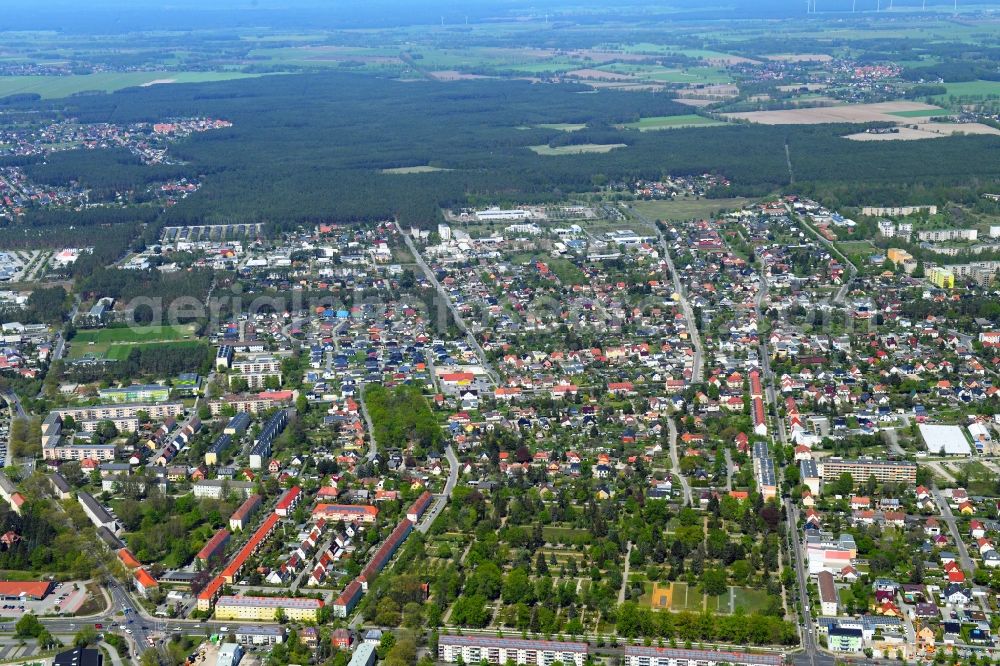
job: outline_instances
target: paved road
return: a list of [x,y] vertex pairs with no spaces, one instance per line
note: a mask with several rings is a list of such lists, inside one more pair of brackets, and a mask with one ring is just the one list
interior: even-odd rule
[[835,295],[832,302],[835,304],[843,304],[848,290],[851,284],[858,273],[857,267],[832,243],[824,237],[807,222],[803,218],[798,217],[799,223],[804,227],[826,247],[834,255],[840,258],[848,270],[848,275]]
[[724,455],[726,466],[726,474],[727,478],[726,487],[727,491],[731,491],[733,488],[734,465],[731,454],[731,451],[728,447],[724,449]]
[[450,465],[449,475],[443,493],[436,496],[431,506],[425,513],[422,520],[416,529],[422,533],[426,533],[443,510],[451,496],[457,483],[459,471],[459,462],[450,443],[445,450],[446,457]]
[[481,364],[494,386],[500,385],[500,376],[488,360],[485,353],[475,336],[467,326],[452,300],[437,279],[434,273],[426,263],[413,242],[409,234],[404,232],[397,222],[397,229],[402,236],[407,247],[418,265],[435,288],[439,296],[449,309],[459,329],[465,336],[478,357]]
[[365,457],[368,462],[373,461],[377,453],[377,444],[374,433],[374,427],[367,406],[364,395],[364,384],[363,380],[359,380],[357,393],[359,397],[359,402],[361,414],[365,422],[369,437],[369,447]]
[[682,488],[685,503],[689,506],[694,506],[690,485],[680,469],[677,442],[678,435],[676,425],[673,418],[671,417],[667,419],[670,442],[670,451],[672,466],[672,472],[679,480]]
[[[783,498],[788,524],[789,553],[794,562],[800,606],[799,628],[803,651],[793,657],[793,662],[799,666],[828,666],[834,664],[835,660],[832,656],[820,652],[816,639],[816,628],[813,621],[807,595],[807,571],[797,528],[798,510],[791,498]],[[770,364],[770,355],[765,337],[761,336],[759,344],[761,367],[765,389],[765,400],[774,415],[775,428],[782,444],[787,446],[788,442],[783,420],[777,410],[777,391],[774,384],[774,376]],[[762,319],[763,304],[768,295],[769,286],[766,274],[762,269],[760,273],[760,283],[753,306],[759,323]],[[796,600],[793,595],[789,595],[788,604],[794,604]]]
[[19,397],[12,391],[9,390],[2,395],[6,398],[13,407],[15,418],[28,418]]
[[[794,560],[799,594],[802,601],[801,606],[801,638],[804,649],[803,660],[795,663],[817,665],[818,650],[815,638],[815,630],[806,592],[807,588],[807,577],[802,550],[797,529],[798,510],[789,500],[785,504],[789,526],[789,538],[792,556]],[[820,659],[818,663],[823,664],[824,660]],[[789,603],[793,603],[793,599],[789,599]]]
[[[61,328],[57,333],[54,347],[52,361],[60,360],[64,356],[66,341]],[[67,320],[71,323],[73,323],[78,313],[81,302],[81,297],[78,293],[74,298],[74,303]],[[44,389],[41,389],[37,397],[40,399],[43,395]]]
[[974,564],[969,554],[966,546],[959,531],[952,511],[946,499],[935,484],[932,488],[932,493],[940,510],[941,517],[945,522],[957,547],[962,568],[971,575],[975,569]]
[[697,323],[691,306],[674,265],[672,259],[667,242],[659,228],[655,223],[633,209],[629,212],[642,222],[655,229],[665,261],[671,274],[675,292],[679,295],[679,303],[685,318],[694,349],[694,356],[692,362],[692,372],[691,383],[697,383],[703,381],[704,373],[703,360],[704,356],[702,342]]

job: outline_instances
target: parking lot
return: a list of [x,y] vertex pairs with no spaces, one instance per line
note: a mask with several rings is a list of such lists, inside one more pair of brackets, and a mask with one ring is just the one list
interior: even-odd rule
[[53,590],[45,599],[39,600],[25,598],[7,599],[0,599],[0,617],[17,619],[26,613],[31,613],[37,616],[50,615],[71,615],[77,612],[86,601],[89,593],[83,583],[66,582],[56,584]]

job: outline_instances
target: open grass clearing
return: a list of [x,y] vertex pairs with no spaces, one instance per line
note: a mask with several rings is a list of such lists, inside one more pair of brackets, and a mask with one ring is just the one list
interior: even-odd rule
[[427,165],[418,165],[420,166],[401,167],[381,169],[381,173],[386,174],[395,174],[400,175],[429,173],[451,171],[451,169],[449,169]]
[[588,543],[592,540],[592,536],[588,530],[569,527],[563,527],[545,526],[543,529],[543,537],[549,544],[564,544],[568,545],[580,542]]
[[652,131],[657,130],[724,125],[724,122],[694,114],[685,114],[674,116],[665,116],[642,118],[638,121],[620,126],[626,129],[636,129],[640,131]]
[[663,83],[688,83],[711,84],[729,83],[731,80],[729,74],[724,69],[702,66],[679,69],[655,65],[624,63],[612,63],[598,67],[598,69],[619,74],[632,76],[642,80]]
[[539,155],[552,156],[571,155],[591,153],[607,153],[615,149],[627,147],[627,144],[621,143],[615,144],[581,144],[553,147],[543,144],[544,145],[528,146],[532,151]]
[[735,612],[736,607],[741,607],[745,609],[748,614],[764,611],[768,606],[769,599],[766,591],[745,587],[732,587],[732,600],[734,605],[730,612]]
[[537,125],[538,128],[555,130],[569,132],[574,132],[586,128],[586,123],[545,123]]

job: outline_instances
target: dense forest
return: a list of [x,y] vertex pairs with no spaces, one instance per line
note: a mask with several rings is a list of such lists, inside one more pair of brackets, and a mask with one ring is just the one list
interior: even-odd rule
[[23,307],[10,307],[0,308],[0,321],[4,322],[17,321],[27,324],[42,324],[59,325],[70,310],[70,301],[66,289],[61,286],[34,289],[28,297]]
[[59,185],[77,183],[90,190],[90,201],[114,200],[115,194],[158,182],[192,176],[194,171],[190,165],[146,165],[135,155],[123,148],[100,150],[72,150],[57,152],[51,155],[43,162],[36,162],[25,166],[25,173],[34,180]]
[[[607,181],[706,172],[723,173],[734,184],[717,195],[764,195],[790,184],[784,147],[787,142],[797,185],[815,189],[839,185],[894,188],[958,183],[973,177],[995,180],[1000,174],[1000,137],[955,137],[913,142],[853,142],[840,137],[859,127],[842,125],[786,126],[735,125],[689,131],[637,132],[614,127],[643,117],[682,114],[691,111],[665,94],[596,90],[570,84],[539,85],[523,81],[400,82],[359,75],[332,73],[273,76],[210,84],[160,86],[34,104],[89,122],[152,121],[175,116],[214,116],[233,121],[232,128],[193,135],[170,149],[188,164],[180,168],[203,177],[203,190],[169,209],[162,217],[172,224],[259,220],[287,226],[324,220],[370,220],[398,216],[405,223],[430,227],[439,220],[439,207],[467,203],[543,202],[560,199],[567,193],[592,191]],[[122,187],[130,177],[144,183],[149,176],[114,150],[87,155],[88,182]],[[538,155],[528,147],[589,141],[627,144],[608,153],[560,156]],[[58,156],[44,166],[32,165],[33,173],[64,182],[78,159]],[[384,174],[381,169],[428,164],[451,170],[419,174]],[[546,123],[587,123],[590,127],[580,134],[539,127]],[[49,216],[28,221],[29,225],[56,223]],[[153,222],[155,212],[140,212],[142,223]]]
[[[214,275],[211,270],[201,269],[164,273],[158,270],[136,270],[108,269],[100,267],[81,281],[78,287],[84,298],[98,298],[108,296],[127,304],[131,300],[139,297],[161,299],[162,303],[162,311],[158,313],[150,312],[148,307],[136,310],[134,320],[140,323],[148,323],[156,316],[165,317],[172,303],[179,298],[194,298],[200,303],[205,303]],[[176,323],[190,323],[182,319]],[[178,310],[178,315],[184,314],[184,310]]]

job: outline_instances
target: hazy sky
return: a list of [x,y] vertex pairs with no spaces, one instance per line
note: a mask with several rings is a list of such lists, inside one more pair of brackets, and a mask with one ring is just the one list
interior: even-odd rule
[[[619,13],[625,18],[673,14],[678,18],[787,18],[804,14],[804,0],[580,0],[76,0],[4,0],[4,15],[0,30],[57,30],[86,33],[111,33],[136,30],[258,27],[269,26],[281,29],[304,28],[371,27],[435,23],[441,19],[459,21],[519,17],[552,13],[578,20],[593,18],[593,8],[600,7],[612,14]],[[854,0],[816,0],[822,11],[849,10]],[[1000,6],[1000,0],[959,0],[959,6]],[[924,0],[894,0],[897,10],[908,5],[918,10]],[[928,5],[951,6],[954,0],[928,0]],[[857,0],[860,9],[865,3],[874,6],[877,0]]]

